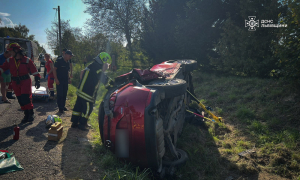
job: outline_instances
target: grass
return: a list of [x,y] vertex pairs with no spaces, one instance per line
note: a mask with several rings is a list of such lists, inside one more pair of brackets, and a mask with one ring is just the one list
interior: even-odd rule
[[[211,139],[214,140],[215,147],[218,152],[212,155],[221,163],[215,166],[223,171],[218,171],[212,176],[206,176],[206,168],[210,161],[202,161],[202,171],[198,172],[202,175],[194,174],[188,178],[195,179],[219,179],[226,178],[227,174],[231,174],[236,178],[248,176],[244,174],[257,174],[261,171],[265,171],[279,176],[294,179],[299,179],[300,171],[299,167],[300,145],[300,123],[297,121],[300,109],[299,96],[295,86],[283,80],[233,77],[224,77],[196,72],[194,74],[194,80],[199,85],[194,89],[198,99],[205,99],[204,104],[213,108],[218,116],[222,116],[226,123],[224,128],[216,128],[212,125],[208,125],[207,132],[210,136],[201,141],[194,140],[194,143],[188,145],[185,143],[182,146],[185,150],[200,143],[204,146],[209,145],[211,148]],[[255,149],[256,153],[247,160],[243,158],[239,158],[237,154],[248,149]],[[187,162],[186,173],[192,172],[192,162]],[[195,132],[194,136],[202,136],[201,132]],[[198,159],[202,157],[192,156],[191,159]],[[182,141],[185,142],[187,137],[183,137]]]
[[[196,119],[189,123],[185,123],[182,134],[179,138],[177,144],[178,148],[185,150],[189,156],[189,161],[178,169],[176,173],[177,179],[226,179],[229,175],[236,179],[242,179],[248,177],[257,177],[258,172],[266,172],[273,179],[283,177],[291,179],[300,179],[300,133],[299,135],[300,123],[298,119],[300,107],[300,100],[298,92],[294,86],[287,82],[282,80],[250,78],[240,77],[225,77],[209,74],[204,74],[200,72],[194,72],[193,77],[196,97],[205,105],[213,108],[217,116],[221,116],[226,124],[221,124],[205,121],[205,123],[193,123],[201,120]],[[89,122],[92,126],[93,130],[93,157],[98,160],[96,164],[104,170],[103,179],[153,179],[153,172],[148,169],[144,170],[125,162],[120,161],[109,151],[104,147],[99,137],[98,118],[98,107],[105,92],[105,88],[101,86],[98,93],[98,98],[95,104],[94,110],[90,117]],[[238,153],[252,148],[256,152],[245,158],[239,157]],[[118,74],[126,73],[130,69],[122,69],[115,73],[108,74],[113,78]],[[74,96],[74,89],[70,88],[69,94]],[[67,97],[71,100],[70,104],[75,104],[74,99]],[[198,107],[197,103],[193,102],[192,107]]]

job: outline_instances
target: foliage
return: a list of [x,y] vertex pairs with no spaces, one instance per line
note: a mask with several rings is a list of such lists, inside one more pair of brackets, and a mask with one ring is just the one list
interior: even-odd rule
[[257,28],[256,31],[249,31],[240,23],[244,21],[243,19],[248,19],[248,16],[254,13],[257,14],[257,19],[273,19],[273,23],[277,25],[278,19],[275,19],[280,12],[284,13],[286,8],[286,7],[276,0],[267,0],[260,3],[253,1],[241,1],[235,5],[238,14],[233,15],[229,14],[223,26],[223,32],[219,41],[216,46],[216,50],[218,57],[211,58],[211,63],[215,68],[216,70],[237,75],[248,76],[254,76],[265,77],[269,76],[271,71],[276,68],[276,63],[277,59],[274,55],[274,47],[272,46],[272,42],[278,43],[277,35],[280,30],[277,28]]
[[283,17],[281,13],[277,15],[283,19],[279,23],[287,24],[287,28],[282,28],[278,36],[279,42],[275,45],[276,49],[275,54],[279,59],[277,62],[279,69],[275,72],[279,75],[295,79],[298,79],[299,84],[300,72],[300,40],[299,36],[300,32],[300,27],[299,29],[300,23],[299,21],[300,17],[300,8],[299,10],[300,0],[285,0],[283,3],[288,5],[288,10],[287,15]]
[[106,35],[116,38],[120,39],[120,38],[125,36],[126,41],[131,55],[131,59],[134,63],[132,56],[132,46],[131,48],[132,39],[136,37],[138,31],[140,26],[141,11],[145,1],[143,0],[125,0],[127,1],[119,0],[96,1],[92,0],[84,0],[83,2],[88,5],[88,6],[85,12],[89,13],[93,18],[87,23],[93,28],[94,28],[97,33],[101,32]]
[[[59,47],[59,36],[58,38],[59,31],[59,27],[58,22],[53,21],[52,24],[51,28],[49,30],[48,28],[45,30],[47,37],[48,44],[50,48],[54,50],[58,48],[56,47]],[[61,19],[61,32],[63,35],[65,31],[70,29],[70,27],[69,20],[65,20]],[[58,55],[59,55],[57,50],[56,52],[55,50],[55,54]]]

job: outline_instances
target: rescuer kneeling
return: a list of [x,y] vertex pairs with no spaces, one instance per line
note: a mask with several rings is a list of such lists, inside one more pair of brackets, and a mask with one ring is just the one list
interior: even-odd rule
[[76,103],[74,107],[71,120],[72,123],[71,128],[77,128],[86,131],[87,121],[93,109],[93,104],[95,100],[98,87],[101,81],[105,85],[108,81],[108,77],[104,73],[108,68],[112,61],[110,56],[107,52],[102,52],[94,58],[95,61],[87,66],[83,71],[81,76],[81,80],[76,93],[77,97]]
[[35,87],[38,89],[40,86],[40,75],[37,70],[31,59],[25,56],[24,50],[22,48],[18,43],[11,43],[7,46],[7,50],[12,55],[4,64],[0,66],[0,76],[5,70],[10,70],[11,73],[12,87],[14,91],[22,110],[23,110],[25,115],[23,119],[22,118],[22,123],[28,122],[32,122],[34,120],[34,116],[32,100],[32,92],[31,88],[32,84],[30,77],[30,72],[35,78]]

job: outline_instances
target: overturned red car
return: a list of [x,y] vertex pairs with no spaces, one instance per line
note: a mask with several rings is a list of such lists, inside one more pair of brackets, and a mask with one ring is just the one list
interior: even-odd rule
[[186,107],[190,101],[190,97],[187,90],[193,93],[192,77],[191,72],[197,68],[197,62],[193,60],[171,60],[155,65],[150,69],[145,70],[135,69],[128,73],[115,78],[114,86],[109,88],[99,109],[99,125],[102,142],[113,152],[119,157],[127,160],[142,167],[148,167],[153,169],[160,173],[163,171],[164,167],[175,166],[185,162],[187,159],[187,154],[182,150],[176,148],[177,139],[182,131],[185,115]]

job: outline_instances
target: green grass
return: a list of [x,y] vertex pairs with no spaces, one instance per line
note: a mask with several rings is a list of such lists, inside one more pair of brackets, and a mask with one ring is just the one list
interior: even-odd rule
[[[205,99],[204,105],[212,107],[218,116],[222,116],[226,123],[225,126],[232,131],[227,131],[221,128],[216,128],[212,125],[208,125],[206,132],[209,134],[209,139],[213,140],[218,152],[212,155],[222,162],[215,168],[220,168],[224,172],[216,171],[215,176],[205,176],[205,168],[200,174],[206,177],[201,177],[201,179],[213,179],[226,178],[226,174],[236,174],[237,177],[244,173],[257,173],[261,170],[278,175],[283,177],[295,179],[299,178],[300,173],[299,169],[300,143],[300,124],[298,120],[300,109],[295,107],[300,107],[299,94],[295,85],[289,83],[283,80],[239,77],[224,77],[210,74],[206,74],[199,72],[194,72],[194,80],[199,85],[194,87],[198,99]],[[245,150],[254,148],[257,156],[251,157],[248,161],[238,158],[237,154]],[[197,146],[200,142],[204,146],[212,146],[211,141],[205,138],[200,141],[194,138],[194,142],[186,146],[185,150],[189,151],[190,147]],[[250,161],[260,165],[260,170],[253,168]],[[203,135],[198,132],[194,134],[195,137]],[[201,161],[204,166],[211,162]],[[194,179],[199,178],[196,174],[190,177]],[[192,167],[188,161],[187,166],[192,169]],[[186,138],[183,138],[182,142],[186,142]],[[196,81],[201,78],[201,83]],[[222,160],[226,159],[225,164]],[[188,174],[188,167],[186,169]]]

